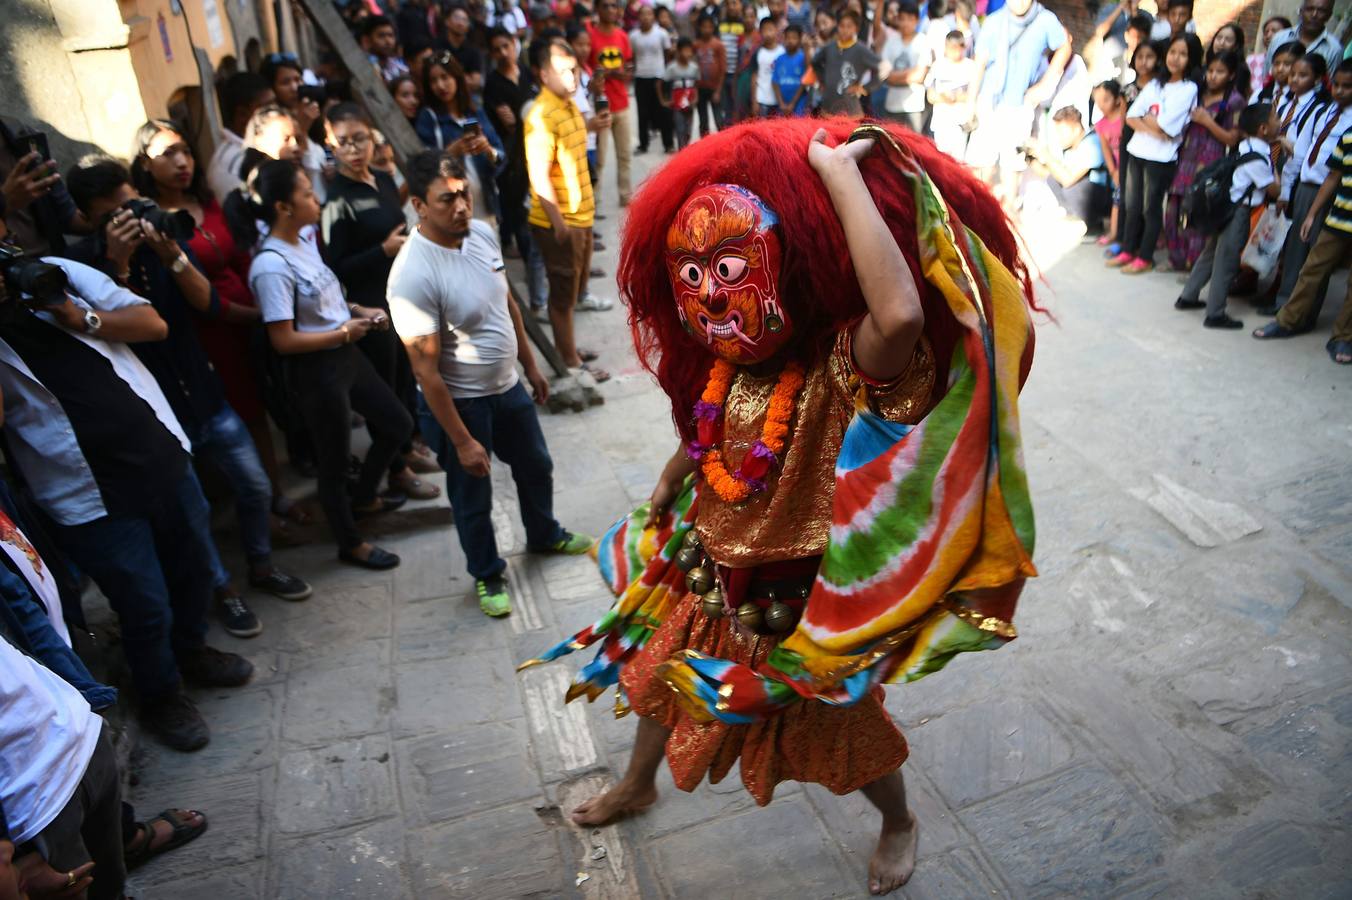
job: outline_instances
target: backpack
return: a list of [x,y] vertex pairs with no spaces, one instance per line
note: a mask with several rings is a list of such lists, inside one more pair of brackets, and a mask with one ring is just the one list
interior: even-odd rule
[[1204,167],[1197,174],[1182,201],[1181,222],[1183,228],[1195,230],[1206,235],[1218,234],[1229,221],[1236,205],[1229,196],[1235,170],[1247,162],[1264,159],[1263,154],[1251,151],[1240,155],[1229,154]]

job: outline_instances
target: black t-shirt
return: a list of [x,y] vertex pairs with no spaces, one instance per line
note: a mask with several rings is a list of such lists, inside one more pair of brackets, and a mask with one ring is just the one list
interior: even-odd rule
[[27,365],[34,375],[59,401],[102,496],[107,514],[141,515],[148,511],[155,502],[174,490],[185,475],[189,458],[179,441],[156,416],[153,410],[116,372],[107,358],[60,328],[24,311],[3,327],[2,336]]
[[[525,103],[534,97],[538,91],[528,73],[523,69],[519,70],[518,81],[513,82],[495,68],[486,76],[483,91],[483,107],[494,129],[505,144],[509,146],[514,143],[508,139],[520,125],[521,110]],[[509,127],[498,116],[496,108],[501,105],[506,105],[511,111],[516,124]]]
[[468,37],[458,48],[451,45],[449,41],[443,39],[439,44],[440,48],[449,51],[454,57],[466,74],[479,73],[484,72],[484,60],[483,55],[478,48],[473,45]]
[[[129,345],[155,377],[179,422],[192,434],[223,410],[226,404],[223,386],[200,343],[193,312],[170,271],[149,248],[143,246],[134,253],[130,262],[128,288],[150,302],[168,326],[169,336],[163,341],[133,343]],[[105,257],[100,257],[91,238],[87,238],[76,244],[74,256],[112,276],[112,266]],[[190,250],[184,248],[192,266],[197,263]]]
[[346,287],[348,303],[387,309],[386,282],[394,259],[386,255],[381,245],[395,227],[406,222],[399,193],[392,176],[384,172],[372,170],[376,187],[338,173],[330,184],[321,220],[325,261]]

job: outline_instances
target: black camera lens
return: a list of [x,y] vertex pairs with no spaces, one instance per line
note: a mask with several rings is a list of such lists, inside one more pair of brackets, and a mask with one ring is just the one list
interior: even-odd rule
[[136,198],[124,205],[139,219],[150,225],[162,234],[176,241],[186,241],[192,238],[196,226],[195,221],[190,213],[184,210],[171,212],[164,210],[152,201],[144,198]]
[[64,270],[55,265],[32,260],[24,260],[13,265],[8,273],[15,288],[31,297],[41,305],[48,305],[61,301],[64,297],[69,282]]

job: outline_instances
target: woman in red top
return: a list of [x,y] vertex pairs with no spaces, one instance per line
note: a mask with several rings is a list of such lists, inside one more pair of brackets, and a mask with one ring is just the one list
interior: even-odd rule
[[249,252],[237,245],[226,223],[220,203],[211,194],[187,142],[177,135],[186,152],[188,171],[185,180],[166,182],[147,177],[139,179],[138,190],[168,211],[187,210],[198,224],[189,245],[214,290],[215,308],[197,320],[199,339],[223,384],[227,401],[247,426],[273,488],[273,512],[299,522],[308,520],[304,512],[282,493],[277,458],[262,399],[263,394],[250,345],[255,327],[262,319],[248,285]]

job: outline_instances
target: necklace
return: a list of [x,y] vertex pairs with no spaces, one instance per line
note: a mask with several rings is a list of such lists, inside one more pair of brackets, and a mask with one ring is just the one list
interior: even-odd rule
[[789,363],[780,375],[771,396],[760,438],[748,449],[735,473],[729,472],[717,443],[721,437],[724,409],[737,369],[732,363],[719,359],[712,367],[707,385],[694,410],[697,422],[697,439],[688,445],[687,452],[692,459],[701,460],[704,478],[724,502],[739,503],[766,488],[766,478],[772,466],[779,462],[798,396],[805,383],[804,367],[797,361]]

